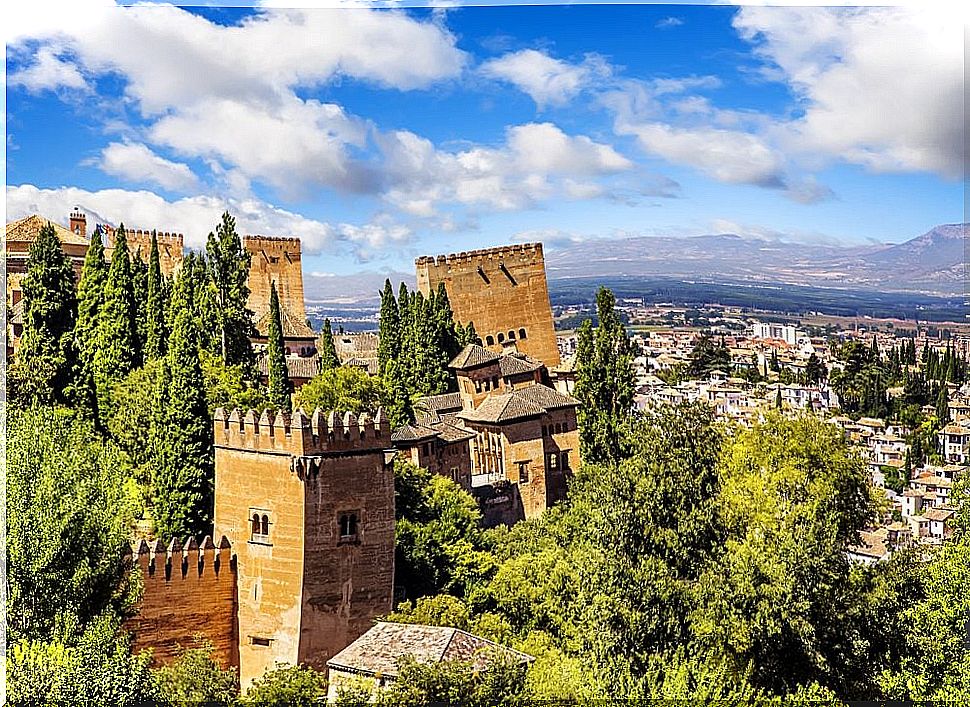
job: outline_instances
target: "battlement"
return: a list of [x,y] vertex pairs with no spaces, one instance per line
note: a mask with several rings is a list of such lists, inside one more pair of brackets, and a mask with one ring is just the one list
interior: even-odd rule
[[190,578],[199,578],[209,574],[216,578],[223,574],[232,573],[232,553],[230,541],[223,535],[217,548],[210,536],[204,536],[201,545],[194,536],[187,539],[184,544],[177,538],[173,538],[167,545],[160,539],[150,543],[144,539],[133,545],[127,553],[129,561],[133,555],[142,572],[143,582],[184,580]]
[[[366,452],[391,448],[389,420],[380,408],[373,416],[367,413],[357,414],[317,409],[310,415],[300,409],[292,413],[279,412],[273,417],[266,409],[261,413],[251,410],[234,409],[228,412],[220,407],[214,415],[215,446],[219,447],[301,457]],[[294,465],[294,470],[302,474],[303,470]]]
[[246,249],[275,249],[290,250],[295,248],[298,253],[301,249],[301,239],[294,237],[285,237],[254,235],[246,235],[241,238]]
[[533,260],[542,257],[542,243],[532,243],[516,244],[434,256],[422,256],[416,259],[415,264],[419,267],[445,267],[466,265],[484,260],[495,260],[499,261],[507,259]]
[[[169,246],[181,252],[184,246],[184,238],[183,234],[174,232],[160,231],[155,230],[155,234],[159,247],[165,246]],[[153,230],[131,229],[125,228],[126,239],[131,243],[141,243],[150,244]],[[101,227],[108,237],[110,245],[109,247],[113,247],[114,243],[114,237],[117,229],[108,225],[101,225]]]

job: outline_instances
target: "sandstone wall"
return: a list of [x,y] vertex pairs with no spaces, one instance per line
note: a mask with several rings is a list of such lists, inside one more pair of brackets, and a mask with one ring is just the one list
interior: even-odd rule
[[518,349],[552,368],[560,363],[547,285],[541,244],[535,243],[472,251],[434,257],[422,257],[416,260],[417,287],[426,296],[444,282],[455,316],[460,323],[474,322],[477,333],[488,348],[498,353],[502,353],[502,342],[514,337]]
[[215,658],[225,666],[238,666],[236,614],[237,604],[237,570],[228,541],[224,541],[218,549],[207,536],[200,545],[193,538],[183,547],[176,539],[167,548],[160,542],[150,545],[143,541],[135,551],[135,565],[139,570],[145,587],[135,616],[126,622],[125,628],[133,634],[135,651],[152,648],[155,665],[168,663],[178,656],[180,645],[187,648],[199,645],[198,634],[213,644]]
[[281,304],[288,312],[301,322],[306,319],[302,273],[301,244],[299,238],[279,238],[260,236],[243,236],[243,245],[251,255],[251,261],[248,283],[250,294],[247,304],[248,308],[254,312],[257,320],[269,309],[271,284],[275,283]]

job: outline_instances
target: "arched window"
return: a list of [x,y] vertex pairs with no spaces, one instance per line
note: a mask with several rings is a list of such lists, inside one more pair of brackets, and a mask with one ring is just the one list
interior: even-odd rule
[[502,333],[498,333],[497,337],[498,343],[503,343],[505,339],[505,335]]
[[356,540],[358,533],[358,516],[357,512],[345,512],[340,515],[338,520],[340,540],[344,542],[349,541]]
[[491,335],[487,335],[486,338],[486,345],[490,346],[494,345],[495,341],[493,336]]
[[252,517],[252,535],[255,537],[261,533],[261,524],[259,514],[254,513]]
[[520,328],[519,331],[519,338],[522,339],[526,339],[527,337],[526,331],[525,328]]
[[516,339],[516,335],[514,330],[509,330],[508,334],[508,338],[510,341],[514,341]]
[[261,518],[261,534],[265,536],[269,536],[269,521],[268,516],[264,514]]

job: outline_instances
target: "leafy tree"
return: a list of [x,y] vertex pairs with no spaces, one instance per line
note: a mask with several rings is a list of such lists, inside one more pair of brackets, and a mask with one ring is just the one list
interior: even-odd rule
[[321,372],[339,368],[341,364],[336,351],[330,319],[328,318],[324,320],[322,332],[320,338],[319,355]]
[[148,266],[142,258],[140,253],[136,253],[131,259],[132,286],[134,295],[136,319],[137,343],[140,359],[143,360],[147,341],[148,325],[148,292],[147,288]]
[[407,462],[395,460],[395,494],[400,503],[397,507],[395,583],[410,596],[423,596],[444,592],[467,593],[484,579],[492,569],[494,561],[483,548],[483,537],[480,528],[480,512],[474,499],[450,479],[430,473]]
[[253,312],[245,308],[249,296],[248,279],[251,255],[244,247],[236,229],[236,220],[226,211],[214,233],[210,231],[206,248],[211,279],[215,286],[220,338],[220,350],[226,365],[241,365],[245,368],[251,368],[255,361],[250,341],[253,333]]
[[146,343],[145,354],[146,360],[155,360],[164,355],[167,333],[165,325],[166,291],[160,265],[160,260],[156,232],[152,231],[148,270],[146,276],[146,306],[145,337]]
[[171,705],[206,704],[214,707],[220,705],[230,706],[236,704],[236,697],[238,693],[238,678],[235,669],[224,669],[212,656],[212,645],[203,641],[201,647],[184,649],[173,663],[156,671],[160,691]]
[[85,366],[91,368],[95,349],[98,344],[98,323],[100,310],[104,299],[104,291],[108,270],[105,258],[101,231],[99,226],[92,235],[87,251],[77,292],[78,304],[78,316],[75,328],[75,339],[79,355]]
[[615,298],[612,291],[601,287],[597,295],[597,314],[599,323],[595,330],[586,322],[580,327],[576,360],[577,380],[574,393],[581,403],[578,413],[581,446],[583,458],[592,463],[618,460],[623,454],[623,435],[632,410],[635,387],[631,348],[628,335],[615,310]]
[[253,683],[242,701],[243,704],[264,707],[306,707],[319,704],[326,699],[326,679],[324,675],[308,667],[277,664],[276,668],[265,673]]
[[137,312],[133,282],[132,270],[124,226],[120,225],[115,234],[115,242],[104,290],[104,298],[98,319],[98,336],[93,358],[93,371],[100,411],[108,411],[111,386],[123,378],[140,363],[136,316]]
[[827,377],[827,370],[825,366],[814,352],[812,352],[806,364],[805,373],[805,377],[806,383],[813,385],[821,383]]
[[271,284],[270,315],[268,334],[267,354],[269,371],[268,376],[268,394],[269,402],[274,408],[289,411],[291,407],[291,383],[289,379],[284,349],[279,298],[274,284]]
[[310,412],[318,407],[324,410],[351,411],[357,413],[368,411],[373,412],[380,406],[384,391],[381,379],[370,375],[357,367],[338,367],[323,371],[300,388],[295,397],[296,406]]
[[687,372],[688,377],[696,379],[707,378],[713,372],[717,370],[724,372],[730,372],[732,364],[730,354],[722,339],[720,343],[716,344],[710,334],[705,332],[695,343],[690,354]]
[[812,682],[843,689],[852,678],[842,672],[853,649],[853,634],[845,629],[852,606],[846,548],[858,542],[858,531],[870,522],[873,512],[863,461],[848,449],[840,431],[809,415],[789,420],[773,414],[763,423],[739,433],[729,445],[722,469],[722,492],[719,496],[719,517],[728,533],[724,554],[706,570],[699,583],[701,602],[691,619],[701,647],[740,670],[750,667],[752,684],[779,693],[789,692]]
[[471,662],[449,661],[434,663],[420,663],[410,656],[399,660],[397,679],[379,694],[377,700],[378,705],[409,707],[429,707],[434,704],[459,705],[470,707],[490,707],[497,704],[513,707],[529,704],[529,700],[524,692],[525,666],[500,654],[495,654],[484,669],[475,670]]
[[10,412],[7,448],[7,533],[6,537],[7,627],[9,640],[47,640],[57,632],[81,630],[106,611],[121,615],[130,604],[130,588],[124,580],[123,552],[128,545],[128,530],[131,519],[130,502],[125,492],[126,461],[115,445],[100,440],[90,423],[67,411],[36,407],[23,412]]
[[238,407],[244,409],[261,409],[267,406],[266,389],[249,379],[242,366],[234,365],[226,365],[220,355],[202,350],[200,354],[206,398],[210,415],[219,407],[230,409]]
[[130,639],[119,631],[118,620],[109,614],[98,617],[78,638],[66,642],[59,638],[47,640],[21,640],[10,646],[7,656],[7,701],[13,705],[66,705],[107,704],[129,707],[158,703],[162,696],[149,666],[150,656],[146,653],[132,656]]
[[77,314],[77,303],[75,291],[75,277],[71,264],[65,255],[52,225],[49,223],[42,227],[29,252],[25,276],[22,283],[24,326],[15,367],[11,372],[12,396],[22,404],[62,402],[71,381],[72,337]]

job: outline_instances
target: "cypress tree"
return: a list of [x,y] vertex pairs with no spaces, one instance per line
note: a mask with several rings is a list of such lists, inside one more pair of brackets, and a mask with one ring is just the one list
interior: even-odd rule
[[25,276],[22,283],[24,327],[20,342],[16,367],[10,372],[13,397],[23,404],[61,402],[65,400],[65,390],[70,386],[73,357],[73,337],[77,311],[74,271],[62,248],[53,226],[49,223],[43,226],[29,250]]
[[579,331],[576,362],[577,380],[574,394],[581,402],[578,414],[581,447],[584,460],[593,463],[615,463],[622,457],[627,426],[632,408],[635,389],[635,377],[632,361],[632,351],[628,335],[615,310],[615,297],[609,289],[602,286],[597,294],[597,308],[598,326],[594,329],[590,320],[584,321]]
[[400,321],[398,306],[390,280],[386,279],[384,288],[381,294],[381,305],[379,319],[378,364],[380,374],[386,377],[388,362],[400,356]]
[[165,414],[159,435],[154,477],[155,497],[154,513],[159,537],[177,537],[208,532],[211,524],[214,478],[212,454],[212,427],[207,405],[189,284],[184,273],[173,298],[178,300],[178,309],[168,344],[166,367],[168,382],[164,392]]
[[289,411],[291,409],[290,384],[285,356],[281,322],[280,304],[275,284],[271,284],[270,315],[267,350],[268,364],[268,399],[270,404],[277,409]]
[[146,359],[151,360],[157,359],[164,355],[166,334],[165,319],[165,288],[160,266],[160,262],[156,232],[152,231],[151,244],[146,282],[147,297],[146,312]]
[[949,416],[948,401],[948,388],[945,381],[940,383],[936,404],[936,412],[937,418],[941,427],[947,424]]
[[144,361],[147,338],[148,294],[147,289],[148,265],[137,252],[131,260],[132,282],[136,312],[137,347],[140,361]]
[[78,317],[75,329],[75,339],[80,356],[87,367],[91,368],[98,337],[98,320],[103,301],[108,268],[106,263],[100,226],[98,226],[92,235],[83,266],[77,294],[78,300]]
[[781,410],[783,405],[782,400],[781,388],[779,386],[776,390],[775,405],[775,409]]
[[321,371],[331,370],[340,367],[340,361],[336,352],[331,323],[329,318],[325,318],[320,339],[319,355]]
[[241,365],[245,368],[251,368],[256,360],[250,343],[253,332],[253,312],[246,307],[250,291],[248,287],[248,277],[251,255],[243,246],[241,239],[237,232],[235,219],[227,212],[223,213],[220,224],[209,234],[206,249],[218,309],[220,350],[226,365]]
[[108,403],[111,385],[139,365],[139,357],[136,318],[136,308],[131,266],[124,226],[120,225],[115,235],[115,244],[104,290],[104,298],[98,319],[98,336],[93,358],[93,373],[100,409],[104,411],[109,409]]

